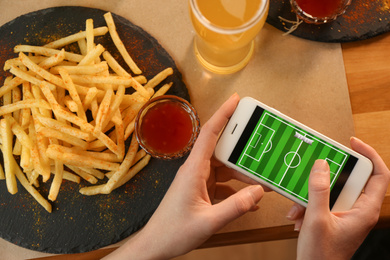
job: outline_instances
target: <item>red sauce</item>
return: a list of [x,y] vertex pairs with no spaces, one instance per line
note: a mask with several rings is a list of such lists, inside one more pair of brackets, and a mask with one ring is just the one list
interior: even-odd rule
[[145,143],[153,150],[159,153],[168,154],[179,152],[181,150],[187,145],[190,140],[193,133],[192,123],[189,113],[182,108],[180,104],[173,102],[163,102],[157,104],[147,111],[142,121],[141,128],[142,137]]
[[308,14],[309,14],[314,17],[321,18],[330,17],[338,11],[342,5],[342,4],[344,0],[296,0],[296,2],[302,10]]

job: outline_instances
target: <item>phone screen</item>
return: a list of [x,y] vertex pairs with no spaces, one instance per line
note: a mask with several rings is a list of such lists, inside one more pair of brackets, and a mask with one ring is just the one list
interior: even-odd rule
[[330,208],[332,208],[345,183],[357,162],[357,158],[314,135],[262,108],[257,106],[254,111],[238,142],[229,158],[230,162],[271,184],[281,189],[304,202],[308,202],[308,180],[310,172],[315,160],[320,159],[326,160],[330,167],[330,181],[331,191]]

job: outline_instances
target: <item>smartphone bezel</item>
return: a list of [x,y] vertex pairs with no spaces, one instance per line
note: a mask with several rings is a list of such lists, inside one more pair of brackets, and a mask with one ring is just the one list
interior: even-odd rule
[[266,186],[299,204],[306,207],[307,203],[301,200],[279,188],[274,186],[228,161],[228,159],[247,125],[257,105],[258,106],[305,130],[314,135],[356,157],[358,160],[356,164],[334,204],[331,211],[343,211],[351,208],[361,193],[372,171],[373,167],[372,162],[367,158],[334,140],[303,124],[273,108],[266,105],[261,102],[249,97],[246,97],[241,99],[236,110],[225,127],[223,132],[220,137],[215,150],[215,157],[228,166],[236,170]]

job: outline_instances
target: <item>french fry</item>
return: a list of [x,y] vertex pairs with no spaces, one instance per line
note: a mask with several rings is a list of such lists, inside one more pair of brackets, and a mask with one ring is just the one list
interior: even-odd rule
[[99,44],[90,51],[87,54],[79,63],[78,66],[87,65],[91,65],[95,59],[103,53],[105,49],[104,48],[101,44]]
[[4,169],[7,188],[9,192],[9,193],[14,194],[18,191],[16,182],[15,173],[15,164],[13,164],[12,146],[12,142],[13,136],[11,130],[11,125],[8,118],[6,116],[5,118],[0,120],[0,131],[2,138],[2,150],[4,162]]
[[87,19],[86,22],[86,36],[87,52],[88,54],[94,47],[94,40],[93,23],[93,19]]
[[104,51],[106,52],[103,52],[103,57],[106,61],[110,67],[114,72],[120,76],[125,76],[130,77],[131,75],[122,67],[108,51]]
[[78,109],[77,108],[77,113],[80,118],[86,121],[87,121],[87,119],[81,100],[77,91],[69,74],[66,70],[62,69],[60,69],[59,72],[63,80],[67,90],[69,91],[70,96],[72,99],[76,104]]
[[[18,67],[23,66],[23,64],[20,59],[19,57],[11,59],[10,59],[5,62],[3,69],[5,71],[7,71],[11,69],[11,66]],[[42,62],[47,59],[49,58],[45,56],[30,56],[30,60],[31,59],[36,63],[38,64]]]
[[[21,101],[22,98],[21,93],[21,89],[19,88],[14,88],[14,90],[13,88],[11,92],[12,94],[12,102],[14,103],[20,101]],[[20,110],[18,110],[13,112],[13,116],[15,119],[15,121],[19,122],[20,112]]]
[[80,51],[80,52],[84,57],[87,53],[87,47],[86,40],[87,39],[83,38],[77,41]]
[[[46,153],[46,152],[49,142],[48,138],[45,136],[40,132],[36,132],[36,138],[39,154],[41,169],[40,175],[42,175],[42,178],[43,182],[47,182],[49,180],[50,176],[50,163],[49,158]],[[35,128],[37,129],[38,122],[36,122],[36,124]]]
[[31,163],[31,154],[30,149],[26,146],[22,146],[22,149],[20,159],[20,166],[23,168],[24,172],[30,172],[34,169]]
[[86,187],[81,188],[79,191],[82,195],[90,196],[93,195],[101,194],[101,191],[105,184],[100,184],[102,185],[98,185]]
[[67,164],[66,166],[82,178],[86,180],[87,181],[92,184],[96,184],[97,183],[97,179],[92,175],[78,167],[71,165]]
[[108,114],[109,112],[110,107],[111,99],[114,93],[112,89],[108,89],[99,107],[95,121],[95,127],[94,132],[95,134],[99,133],[102,129],[102,125],[104,120],[104,116]]
[[92,168],[82,167],[78,167],[82,170],[94,176],[99,179],[104,179],[105,175],[104,173],[99,170]]
[[126,49],[117,32],[115,24],[113,20],[112,14],[109,12],[104,15],[108,28],[109,32],[113,41],[115,45],[127,64],[133,72],[133,73],[137,74],[141,74],[142,72],[138,67],[129,54]]
[[95,97],[91,102],[90,106],[90,110],[94,119],[96,119],[98,109],[98,105],[97,100]]
[[63,173],[63,179],[66,180],[71,181],[76,183],[80,183],[80,177],[68,171],[64,170]]
[[[68,171],[64,169],[62,170],[63,174],[62,179],[65,180],[77,183],[80,183],[80,177],[75,174]],[[51,165],[51,172],[54,176],[55,174],[55,165]]]
[[117,90],[118,86],[119,85],[123,85],[126,87],[132,87],[137,91],[143,96],[150,99],[150,95],[140,83],[132,77],[114,76],[108,76],[86,75],[82,75],[84,76],[76,75],[71,75],[71,78],[75,83],[80,84],[90,84],[88,83],[99,84],[101,84],[96,86],[99,87],[104,90],[105,90],[109,89],[103,85],[106,84],[112,84],[113,86],[112,90]]
[[49,71],[53,74],[59,74],[59,70],[61,69],[65,69],[69,74],[86,75],[98,74],[108,70],[108,67],[107,62],[102,62],[100,63],[91,65],[77,66],[60,66],[52,67]]
[[99,132],[95,133],[94,131],[94,136],[100,140],[106,147],[118,156],[119,159],[121,156],[120,150],[118,148],[117,144],[110,138],[102,132]]
[[43,169],[40,160],[39,151],[37,145],[37,140],[35,128],[33,123],[31,122],[29,126],[29,133],[31,140],[33,144],[31,151],[31,159],[34,169],[34,176],[30,179],[30,183],[32,183],[36,180],[35,179],[39,177],[39,175],[43,175],[44,170]]
[[51,108],[49,104],[46,101],[42,100],[24,100],[18,102],[0,107],[0,116],[11,113],[24,108],[28,108],[37,107],[46,109],[50,109]]
[[[27,108],[23,108],[21,114],[21,125],[23,128],[27,128],[31,119],[31,110]],[[27,98],[27,96],[31,89],[30,84],[29,82],[24,82],[22,85],[22,93],[25,98],[26,100]]]
[[115,184],[113,189],[117,189],[118,188],[126,183],[143,169],[149,162],[151,158],[152,157],[148,154],[144,157],[135,165],[126,173],[120,181]]
[[126,141],[128,137],[134,132],[135,126],[135,117],[128,125],[126,128],[125,133],[125,139]]
[[[95,152],[77,149],[78,148],[73,148],[57,145],[53,144],[52,147],[57,150],[63,153],[72,153],[80,155],[87,157],[96,158],[94,159],[110,162],[118,162],[120,161],[115,154],[106,152]],[[100,175],[99,173],[98,176]]]
[[135,135],[133,135],[129,149],[122,163],[119,168],[115,173],[109,180],[102,190],[101,192],[107,194],[111,192],[119,181],[120,181],[127,172],[131,166],[132,163],[134,159],[138,149],[138,144]]
[[[82,39],[86,38],[86,33],[85,31],[81,31],[81,32],[65,37],[49,43],[44,46],[44,47],[48,48],[55,49],[61,48],[65,46],[78,41]],[[100,27],[93,29],[93,32],[94,36],[100,36],[104,35],[108,32],[108,28],[105,26],[101,27]]]
[[[30,59],[24,53],[20,52],[19,55],[20,58],[24,65],[29,69],[46,80],[55,85],[66,88],[66,84],[58,77],[52,74],[46,70],[40,67]],[[50,88],[54,89],[53,87]],[[38,85],[40,84],[35,84]]]
[[[14,52],[19,53],[24,52],[37,54],[42,55],[49,57],[57,54],[61,52],[60,50],[56,50],[51,48],[37,46],[23,45],[18,45],[14,47]],[[68,52],[65,52],[65,59],[69,61],[79,62],[85,57],[81,55]]]
[[[12,104],[12,93],[13,92],[10,91],[6,92],[3,96],[3,106],[13,105]],[[9,82],[11,79],[12,78],[8,77],[5,79],[5,83]],[[10,112],[6,113],[6,114],[10,114]],[[12,112],[14,112],[13,110]],[[9,116],[11,115],[7,115]]]
[[13,79],[6,82],[5,83],[0,89],[0,97],[1,97],[6,93],[14,89],[20,85],[24,82],[24,80],[18,77],[14,77]]
[[75,137],[71,135],[66,134],[51,128],[41,127],[40,126],[37,130],[37,132],[49,138],[56,138],[54,139],[65,141],[65,142],[82,149],[87,149],[88,145],[88,143],[77,137]]
[[120,111],[118,111],[120,104],[122,103],[125,92],[125,90],[124,86],[120,85],[118,88],[118,90],[116,93],[114,100],[111,105],[110,109],[106,115],[107,116],[103,116],[102,120],[102,124],[101,128],[105,130],[106,130],[106,127],[110,120],[112,121],[112,119],[115,113],[119,112],[119,116],[121,119],[120,121],[122,121],[121,114]]
[[125,154],[125,150],[124,127],[123,123],[119,110],[116,110],[117,112],[113,118],[113,121],[115,121],[115,131],[117,138],[116,137],[117,141],[118,153],[117,155],[120,160],[122,160]]
[[83,102],[83,106],[84,110],[87,110],[90,106],[92,102],[96,96],[96,95],[98,91],[96,87],[93,87],[89,89],[86,96],[85,97]]
[[56,149],[51,145],[50,144],[48,148],[46,151],[47,156],[52,159],[55,160],[60,160],[64,162],[64,164],[73,166],[94,168],[106,170],[115,170],[119,168],[119,164],[117,163],[107,162],[84,156],[78,154],[68,153],[62,153]]
[[[138,151],[131,165],[131,167],[134,165],[140,160],[144,157],[146,156],[146,154],[145,150],[142,149]],[[109,179],[117,172],[115,171],[110,171],[112,172],[108,172],[104,175]]]
[[[65,51],[63,48],[59,53],[52,56],[39,63],[38,65],[44,69],[46,69],[46,70],[62,62],[65,58]],[[32,61],[34,62],[33,59]]]
[[56,160],[55,163],[55,171],[53,181],[50,187],[49,196],[48,194],[48,199],[52,201],[55,201],[58,195],[59,191],[63,178],[63,172],[64,170],[62,161]]
[[21,143],[22,145],[27,147],[28,149],[32,149],[32,142],[30,138],[26,132],[24,130],[17,122],[13,117],[9,117],[8,119],[11,126],[11,129],[13,133]]
[[[35,85],[39,85],[42,81],[39,79],[33,76],[22,70],[21,69],[14,66],[11,66],[10,70],[11,71],[9,72],[16,76],[14,77],[17,78],[23,83],[23,81],[26,81],[30,83]],[[9,91],[4,91],[4,93],[8,92]]]
[[43,126],[54,129],[63,133],[66,134],[88,141],[91,139],[91,135],[77,128],[73,127],[72,126],[57,120],[50,118],[42,116],[37,116],[37,118]]
[[171,87],[173,83],[171,83],[173,82],[166,84],[161,87],[158,91],[156,91],[152,98],[153,98],[164,95]]
[[168,77],[168,76],[173,74],[173,69],[171,68],[167,68],[159,73],[154,77],[148,81],[148,82],[145,86],[145,88],[153,88],[155,87]]
[[70,96],[65,96],[64,100],[64,104],[66,108],[67,107],[71,112],[78,112],[78,107],[75,101],[72,100]]
[[11,159],[13,160],[12,162],[15,167],[15,174],[19,181],[26,190],[35,198],[37,202],[45,208],[49,213],[52,212],[52,207],[50,203],[30,184],[17,164],[14,158]]

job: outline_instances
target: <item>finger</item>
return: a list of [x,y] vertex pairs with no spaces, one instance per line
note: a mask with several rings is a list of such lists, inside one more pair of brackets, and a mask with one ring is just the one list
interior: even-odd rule
[[213,153],[219,134],[233,113],[239,101],[239,96],[235,93],[220,107],[202,128],[199,136],[196,142],[190,155],[190,157],[210,159]]
[[257,208],[257,204],[261,199],[264,193],[263,188],[259,185],[252,185],[244,188],[239,191],[228,198],[217,204],[212,207],[212,211],[210,213],[218,220],[213,228],[215,232],[217,231],[227,224],[239,217],[252,210]]
[[303,223],[304,217],[303,219],[303,215],[302,217],[296,220],[295,223],[294,227],[294,231],[300,231]]
[[[360,202],[364,205],[369,205],[373,207],[379,207],[381,206],[389,184],[390,178],[390,174],[389,170],[384,162],[377,152],[370,146],[366,144],[362,141],[358,139],[353,137],[351,140],[351,148],[370,159],[373,163],[374,167],[373,172],[371,176],[368,181],[364,190],[364,195],[359,198],[355,206],[359,206]],[[367,199],[371,201],[370,203],[365,203]]]
[[359,139],[352,137],[351,140],[351,147],[356,151],[365,156],[371,160],[374,166],[373,172],[371,177],[368,182],[365,188],[365,193],[373,197],[378,198],[382,198],[386,193],[390,178],[390,174],[389,170],[384,162],[377,152],[370,146],[365,143]]
[[303,217],[306,209],[305,207],[299,204],[295,203],[294,203],[292,207],[290,209],[286,216],[286,218],[292,221],[295,221]]
[[329,166],[327,162],[323,160],[317,160],[314,164],[310,173],[309,180],[309,195],[308,204],[306,212],[316,214],[322,215],[327,213],[331,210],[329,209],[330,189],[330,173]]

